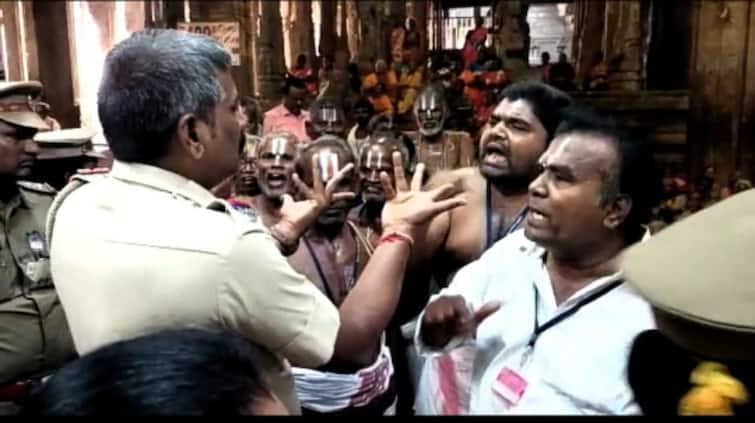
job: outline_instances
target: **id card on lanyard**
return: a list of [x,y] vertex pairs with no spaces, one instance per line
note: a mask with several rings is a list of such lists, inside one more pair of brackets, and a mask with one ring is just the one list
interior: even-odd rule
[[528,342],[517,369],[506,366],[499,373],[492,387],[493,391],[513,406],[519,403],[529,384],[527,379],[522,372],[528,361],[531,357],[538,339],[544,333],[574,315],[583,307],[602,297],[622,284],[623,278],[609,283],[597,289],[583,298],[570,308],[547,321],[541,325],[538,318],[539,296],[537,289],[533,284],[534,294],[534,325],[533,332]]

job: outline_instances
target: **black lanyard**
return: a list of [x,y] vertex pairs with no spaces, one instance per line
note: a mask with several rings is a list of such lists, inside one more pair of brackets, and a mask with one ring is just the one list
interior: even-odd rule
[[573,315],[583,307],[605,295],[622,284],[625,280],[619,279],[601,287],[585,297],[572,307],[549,320],[541,326],[538,319],[539,292],[534,286],[535,298],[535,306],[534,331],[528,343],[528,348],[533,349],[540,335]]
[[[486,228],[485,250],[489,249],[495,242],[509,235],[520,227],[529,209],[525,206],[515,218],[505,231],[503,236],[495,236],[491,233],[492,223],[492,195],[490,182],[486,182]],[[500,235],[500,230],[499,232],[495,235]]]

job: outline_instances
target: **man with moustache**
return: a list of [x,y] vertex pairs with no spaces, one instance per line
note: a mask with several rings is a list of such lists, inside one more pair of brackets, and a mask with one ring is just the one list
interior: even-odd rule
[[356,223],[364,237],[373,245],[376,241],[381,229],[381,223],[380,219],[383,206],[386,200],[380,176],[384,172],[393,180],[394,176],[392,158],[394,151],[400,153],[404,172],[408,175],[412,175],[416,160],[414,150],[410,148],[411,141],[402,135],[397,137],[392,131],[378,130],[365,143],[360,150],[359,161],[357,166],[360,182],[362,205],[352,211],[352,220]]
[[[421,311],[421,306],[432,292],[447,286],[457,270],[476,259],[498,240],[514,232],[522,226],[526,211],[527,187],[537,174],[537,161],[550,142],[560,121],[561,111],[572,102],[567,95],[540,82],[525,81],[511,85],[502,91],[502,98],[482,132],[480,160],[476,168],[465,168],[453,171],[441,171],[427,183],[427,189],[450,181],[463,191],[468,200],[467,205],[436,217],[417,241],[422,247],[414,250],[409,267],[413,274],[422,276],[413,283],[417,293],[424,292],[425,296],[414,304],[415,316]],[[416,354],[413,342],[416,320],[405,323],[402,329],[407,346],[407,353],[414,386],[418,387],[422,361]]]
[[241,162],[237,174],[234,176],[231,196],[228,200],[229,204],[237,210],[248,215],[253,218],[258,217],[253,207],[254,198],[261,193],[257,176],[257,148],[262,138],[246,135],[244,138],[241,149]]
[[32,383],[27,379],[42,376],[75,357],[75,352],[64,313],[51,278],[49,263],[49,254],[45,237],[46,215],[56,193],[49,185],[22,181],[30,176],[40,148],[33,139],[37,132],[46,128],[46,123],[33,109],[33,102],[37,99],[43,87],[38,81],[0,83],[0,228],[3,232],[0,247],[0,414],[13,413],[14,407],[6,403],[21,400]]
[[[404,174],[412,175],[416,161],[412,141],[404,134],[397,136],[391,131],[379,131],[374,133],[362,148],[358,167],[361,186],[362,205],[353,210],[352,218],[370,247],[376,244],[381,230],[381,211],[386,200],[386,195],[379,177],[383,172],[393,180],[395,176],[392,163],[392,154],[400,154]],[[410,414],[414,404],[414,389],[412,383],[412,374],[410,368],[418,366],[407,361],[415,356],[412,350],[407,354],[404,338],[401,329],[402,324],[416,316],[428,299],[427,284],[416,283],[426,278],[424,269],[408,272],[403,279],[407,281],[402,288],[400,300],[390,324],[386,331],[386,343],[390,349],[394,367],[397,396],[396,414]]]
[[[364,353],[349,360],[334,360],[317,370],[294,368],[297,391],[305,415],[322,413],[344,415],[383,414],[393,401],[395,394],[390,383],[393,371],[390,355],[384,348],[379,335],[368,344],[362,347]],[[289,257],[289,262],[296,271],[306,276],[338,308],[350,293],[375,247],[364,243],[355,225],[347,220],[352,201],[333,202],[317,219],[315,223],[300,240],[300,246],[296,253]],[[325,134],[304,148],[297,163],[297,172],[305,183],[312,184],[315,178],[327,181],[333,172],[355,162],[354,157],[344,139]],[[352,192],[357,191],[358,179],[346,177],[339,184],[337,191]],[[312,158],[316,153],[321,163],[321,174],[316,174],[311,165]],[[347,381],[373,380],[372,386],[360,386]],[[347,396],[351,401],[343,402],[343,395],[356,387],[361,389]],[[366,302],[370,298],[361,298]]]
[[248,182],[247,189],[253,190],[256,184],[257,195],[251,197],[249,205],[256,211],[265,226],[269,227],[277,223],[280,218],[280,211],[286,195],[291,194],[294,188],[292,178],[298,153],[298,141],[293,134],[285,132],[273,132],[262,137],[255,150],[254,168],[255,178],[250,178],[249,172],[241,173],[241,179]]
[[539,160],[539,176],[529,185],[528,212],[523,229],[496,243],[476,261],[459,270],[452,284],[430,302],[420,319],[416,340],[422,352],[447,352],[458,347],[469,352],[467,379],[458,381],[467,386],[469,398],[461,403],[445,394],[455,389],[442,383],[422,384],[418,409],[447,413],[493,414],[634,414],[639,412],[626,378],[628,353],[636,335],[654,326],[650,306],[624,280],[617,261],[623,249],[641,240],[652,209],[660,198],[660,180],[650,150],[618,127],[612,120],[582,107],[572,107],[565,114],[550,146]]
[[565,94],[542,83],[534,81],[526,81],[513,84],[502,91],[502,98],[484,128],[480,142],[480,160],[477,168],[467,168],[439,173],[427,183],[428,188],[447,182],[454,183],[464,191],[470,200],[466,206],[436,217],[418,243],[424,247],[414,251],[410,268],[422,268],[428,266],[433,269],[436,281],[441,287],[446,285],[456,270],[475,260],[495,242],[521,227],[526,211],[527,187],[537,174],[537,160],[547,147],[560,121],[561,111],[571,103],[571,99]]
[[[293,270],[280,252],[298,247],[299,238],[332,201],[353,198],[353,193],[334,193],[337,184],[353,168],[347,165],[325,183],[316,178],[311,189],[293,175],[292,181],[305,199],[295,202],[287,195],[279,211],[280,221],[267,228],[234,210],[228,203],[214,196],[210,190],[238,170],[239,158],[238,92],[231,75],[231,55],[213,38],[181,31],[152,29],[133,34],[108,52],[98,97],[98,108],[103,131],[116,159],[111,173],[68,185],[56,199],[49,213],[47,236],[51,251],[52,271],[78,353],[84,354],[106,345],[166,329],[197,327],[231,330],[263,348],[259,360],[271,390],[294,415],[300,412],[288,361],[299,366],[319,366],[334,357],[353,357],[366,339],[374,339],[374,309],[393,303],[393,295],[368,295],[388,286],[399,287],[415,235],[434,216],[464,202],[450,197],[451,185],[429,192],[398,183],[383,211],[383,241],[376,249],[354,291],[366,291],[371,304],[349,302],[349,297],[337,310],[318,289]],[[279,162],[288,150],[277,145],[259,156]],[[274,189],[282,189],[281,178],[259,177]]]
[[[401,290],[401,281],[386,279],[371,287],[362,284],[360,274],[367,271],[364,264],[375,254],[364,245],[355,226],[346,222],[351,202],[333,202],[330,208],[321,214],[312,228],[301,239],[302,246],[289,259],[292,267],[312,281],[331,301],[339,310],[342,321],[354,321],[357,315],[364,316],[372,323],[370,327],[352,327],[339,333],[334,359],[318,370],[294,368],[298,396],[305,414],[364,415],[381,415],[387,412],[395,398],[395,388],[392,383],[393,367],[390,351],[382,339],[382,335],[397,307]],[[314,184],[319,177],[324,182],[330,179],[333,173],[355,161],[350,149],[343,139],[325,135],[304,148],[296,167],[305,183]],[[391,173],[397,173],[394,179],[397,186],[405,184],[402,159],[397,152],[393,158]],[[355,190],[358,181],[345,178],[340,181],[337,191]],[[381,177],[385,189],[390,189],[390,178],[385,171]],[[420,165],[419,176],[413,180],[413,186],[420,186],[422,169]],[[316,170],[311,164],[315,155],[322,164]],[[376,247],[387,241],[383,236]],[[369,341],[367,333],[372,335]]]
[[430,178],[441,170],[451,170],[474,165],[476,153],[473,140],[467,132],[444,130],[444,125],[449,113],[448,107],[441,83],[435,83],[426,85],[414,103],[413,111],[418,131],[408,133],[414,142],[419,161],[426,164]]

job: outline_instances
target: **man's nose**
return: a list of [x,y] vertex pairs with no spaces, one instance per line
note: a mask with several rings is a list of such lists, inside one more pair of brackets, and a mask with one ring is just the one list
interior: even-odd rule
[[528,188],[529,195],[532,196],[542,198],[547,197],[547,190],[544,181],[544,172],[541,172],[531,183]]
[[39,145],[32,139],[28,139],[24,141],[24,151],[25,153],[30,155],[37,156],[39,152]]

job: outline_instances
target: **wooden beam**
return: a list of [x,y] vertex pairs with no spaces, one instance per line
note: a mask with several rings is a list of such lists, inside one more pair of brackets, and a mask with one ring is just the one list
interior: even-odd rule
[[45,100],[50,104],[52,113],[64,129],[80,126],[79,110],[74,103],[74,77],[71,62],[70,37],[72,37],[73,29],[69,27],[66,10],[67,6],[65,2],[49,2],[31,2],[35,26],[34,37],[37,41],[38,50],[45,53],[38,56],[39,70],[39,80],[43,83],[45,91]]

